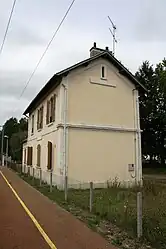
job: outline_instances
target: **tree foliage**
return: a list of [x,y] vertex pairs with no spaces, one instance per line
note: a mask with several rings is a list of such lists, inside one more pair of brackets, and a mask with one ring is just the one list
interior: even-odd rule
[[[26,118],[22,118],[18,121],[17,119],[12,117],[5,122],[4,127],[4,134],[8,136],[9,140],[9,156],[11,156],[13,160],[20,161],[21,161],[22,151],[22,143],[27,137],[27,135],[28,123]],[[5,154],[6,146],[6,139],[4,139],[4,152]],[[1,139],[1,133],[0,135],[0,141]]]
[[155,68],[147,61],[144,62],[136,74],[137,79],[148,89],[148,92],[142,93],[140,96],[140,119],[141,129],[143,130],[142,137],[142,151],[145,158],[149,157],[150,163],[155,162],[165,165],[166,155],[166,60],[164,59],[161,63],[157,64]]

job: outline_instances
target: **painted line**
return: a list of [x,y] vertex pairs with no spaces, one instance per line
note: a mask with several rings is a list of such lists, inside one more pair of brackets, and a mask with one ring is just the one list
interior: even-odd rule
[[25,211],[31,219],[32,221],[35,225],[38,230],[47,243],[51,249],[57,249],[57,247],[55,245],[48,236],[43,229],[39,223],[30,211],[25,204],[21,199],[17,193],[8,181],[7,179],[1,171],[0,172],[0,173],[7,184],[12,191],[15,196],[22,206]]

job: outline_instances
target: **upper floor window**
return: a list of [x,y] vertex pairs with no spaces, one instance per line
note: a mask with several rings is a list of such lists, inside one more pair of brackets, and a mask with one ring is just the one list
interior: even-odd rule
[[34,115],[33,113],[31,120],[31,135],[35,134],[34,133]]
[[44,128],[43,127],[43,106],[39,108],[37,114],[37,130]]
[[55,121],[55,117],[56,101],[56,95],[53,95],[47,102],[47,109],[46,120],[46,124],[47,124],[51,123]]
[[101,79],[106,79],[106,66],[102,65],[101,68]]

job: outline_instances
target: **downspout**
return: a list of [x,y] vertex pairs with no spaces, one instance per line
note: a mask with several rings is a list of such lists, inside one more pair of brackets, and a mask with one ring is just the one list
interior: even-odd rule
[[67,129],[67,124],[66,126],[67,122],[67,98],[68,92],[67,85],[67,81],[66,79],[66,84],[62,83],[62,85],[64,88],[64,98],[63,113],[63,160],[64,174],[65,178],[67,175],[67,131],[66,133]]
[[142,181],[142,158],[141,143],[141,137],[140,122],[140,118],[139,103],[139,98],[138,89],[136,92],[136,106],[137,122],[137,126],[138,132],[137,130],[138,142],[138,182],[142,187],[143,182]]
[[134,117],[136,129],[135,146],[136,160],[136,184],[143,186],[142,185],[142,161],[141,144],[141,136],[140,123],[139,106],[139,99],[138,90],[136,89],[133,90],[134,96],[134,103],[135,109],[135,117]]

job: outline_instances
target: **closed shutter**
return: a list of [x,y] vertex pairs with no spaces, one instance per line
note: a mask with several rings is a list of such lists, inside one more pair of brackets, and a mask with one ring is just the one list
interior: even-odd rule
[[33,156],[33,147],[30,147],[30,164],[28,165],[32,166]]
[[48,165],[47,166],[48,170],[51,170],[52,168],[52,144],[49,140],[48,142]]
[[46,118],[46,124],[49,124],[49,101],[47,101],[47,105]]
[[41,130],[43,127],[43,105],[41,108]]
[[31,147],[26,148],[28,149],[27,153],[28,151],[27,156],[27,165],[29,166],[30,165],[31,153]]
[[41,159],[40,160],[41,156],[41,145],[39,145],[41,144],[37,145],[37,166],[40,167],[40,163]]
[[37,116],[37,131],[39,128],[39,119],[40,111],[38,109]]
[[56,105],[56,95],[54,95],[53,98],[53,104],[52,113],[53,111],[52,115],[53,123],[55,121],[55,117]]
[[24,164],[26,164],[26,147],[24,150]]

